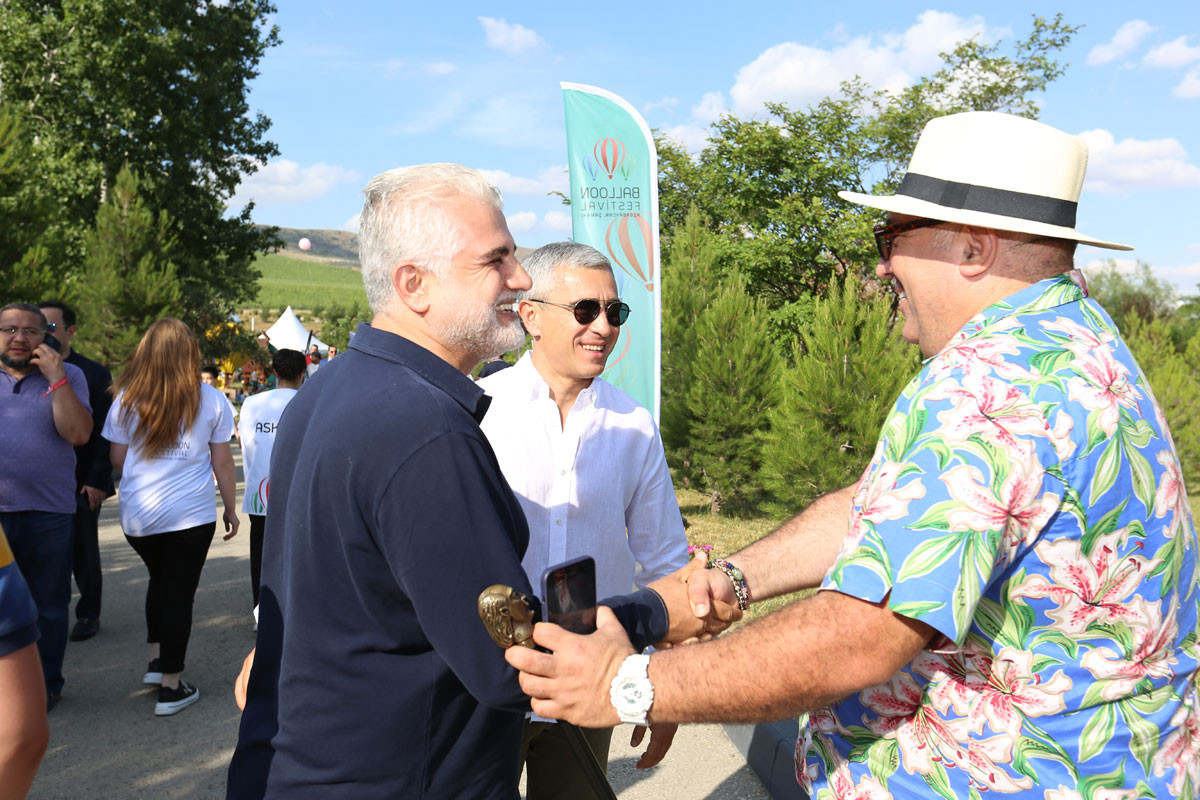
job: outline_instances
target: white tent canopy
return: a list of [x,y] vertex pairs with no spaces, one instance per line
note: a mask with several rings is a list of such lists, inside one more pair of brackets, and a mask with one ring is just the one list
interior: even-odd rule
[[315,344],[322,356],[327,355],[328,345],[322,342],[308,331],[289,305],[276,322],[266,331],[271,345],[277,349],[292,349],[306,354],[311,345]]

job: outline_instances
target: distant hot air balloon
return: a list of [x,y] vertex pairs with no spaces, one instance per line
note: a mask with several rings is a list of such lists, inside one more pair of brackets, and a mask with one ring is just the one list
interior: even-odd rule
[[311,241],[307,237],[299,239],[298,246],[300,250],[305,251],[309,250],[311,247]]
[[596,160],[604,169],[611,180],[615,171],[620,167],[626,156],[625,146],[620,140],[609,137],[597,141],[594,147],[594,155]]
[[640,213],[626,214],[610,223],[605,235],[606,248],[611,259],[627,274],[640,280],[649,292],[654,292],[654,278],[656,266],[654,262],[653,234],[649,220]]

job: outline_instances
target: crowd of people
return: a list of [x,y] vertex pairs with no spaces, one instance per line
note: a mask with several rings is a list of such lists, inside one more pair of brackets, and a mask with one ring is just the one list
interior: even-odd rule
[[[499,194],[479,172],[447,163],[392,169],[368,183],[359,234],[363,278],[373,315],[333,364],[285,349],[272,359],[279,389],[246,399],[237,426],[244,460],[258,635],[236,687],[243,712],[228,775],[227,798],[514,798],[524,768],[529,799],[587,797],[617,723],[633,723],[635,744],[650,730],[643,768],[665,757],[679,723],[802,718],[796,779],[811,796],[882,798],[998,794],[1061,800],[1108,792],[1114,796],[1193,797],[1200,788],[1200,705],[1197,696],[1197,543],[1177,455],[1162,413],[1120,334],[1073,267],[1076,244],[1128,249],[1078,232],[1074,223],[1088,155],[1082,141],[1033,120],[985,112],[941,116],[926,126],[895,195],[841,197],[880,210],[877,275],[899,294],[904,336],[926,360],[892,407],[862,481],[822,498],[766,537],[722,559],[690,558],[661,439],[650,412],[600,377],[629,313],[606,256],[577,242],[548,244],[518,263]],[[151,325],[113,387],[90,400],[90,373],[48,343],[75,325],[67,307],[11,304],[0,310],[0,433],[9,454],[0,463],[0,520],[11,544],[0,546],[0,690],[27,727],[0,720],[0,786],[27,789],[45,742],[45,714],[62,692],[71,568],[113,477],[78,465],[101,451],[118,474],[122,530],[147,567],[148,682],[160,685],[156,715],[172,716],[200,695],[182,676],[197,580],[218,523],[210,476],[216,476],[226,540],[237,533],[229,400],[201,382],[197,341],[179,320]],[[584,555],[594,559],[599,606],[590,635],[539,621],[530,647],[501,649],[480,620],[480,591],[505,586],[514,623],[522,597],[538,608],[546,568]],[[721,637],[751,604],[805,587],[816,593]],[[516,364],[471,381],[476,366],[516,348],[529,336],[533,346]],[[99,597],[85,603],[79,565],[81,602],[71,639],[99,631]]]

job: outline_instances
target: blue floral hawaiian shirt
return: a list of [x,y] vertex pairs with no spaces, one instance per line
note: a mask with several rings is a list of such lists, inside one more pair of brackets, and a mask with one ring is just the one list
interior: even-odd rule
[[874,456],[857,490],[847,539],[822,588],[877,602],[934,628],[940,635],[885,685],[871,687],[811,715],[797,745],[797,779],[816,798],[978,798],[987,793],[1064,800],[1196,797],[1200,781],[1200,709],[1197,704],[1197,542],[1174,443],[1151,389],[1108,315],[1087,296],[1081,275],[1070,273],[1034,284],[977,314],[911,381],[891,409]]

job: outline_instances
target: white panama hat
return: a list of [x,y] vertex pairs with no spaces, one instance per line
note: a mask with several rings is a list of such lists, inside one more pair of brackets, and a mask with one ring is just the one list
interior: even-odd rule
[[1099,240],[1075,230],[1077,205],[1087,166],[1088,152],[1083,140],[1031,119],[994,112],[967,112],[935,118],[926,124],[915,148],[907,172],[895,195],[878,196],[842,191],[837,196],[854,203],[891,212],[1015,232],[1061,238],[1108,249],[1133,250],[1131,246]]

